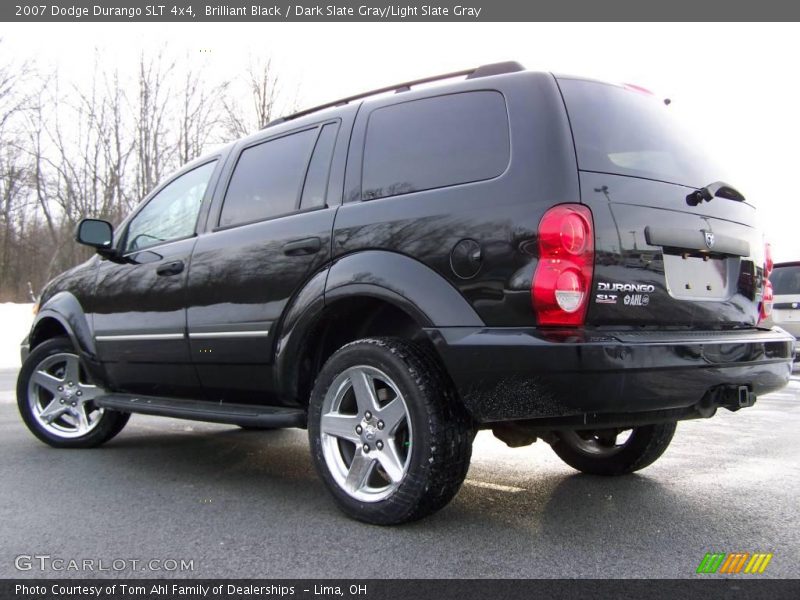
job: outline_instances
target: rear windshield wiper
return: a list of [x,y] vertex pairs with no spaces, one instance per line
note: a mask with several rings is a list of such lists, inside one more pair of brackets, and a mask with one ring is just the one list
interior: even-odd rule
[[717,181],[694,191],[687,195],[686,200],[687,204],[691,206],[696,206],[705,201],[711,201],[714,197],[718,197],[741,202],[745,202],[745,197],[731,185],[721,181]]

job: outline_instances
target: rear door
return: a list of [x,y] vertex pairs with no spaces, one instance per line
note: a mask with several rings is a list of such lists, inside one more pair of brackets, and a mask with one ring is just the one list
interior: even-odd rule
[[[187,287],[190,304],[187,315],[190,353],[206,393],[210,400],[243,403],[279,404],[281,399],[274,397],[271,364],[278,323],[288,302],[310,276],[325,265],[330,257],[331,233],[336,208],[340,202],[347,138],[348,118],[336,118],[251,140],[234,150],[230,167],[218,189],[209,223],[210,232],[199,239],[193,253]],[[342,158],[334,163],[334,154]]]
[[591,208],[596,231],[596,259],[593,291],[587,316],[587,325],[644,325],[707,328],[751,327],[757,325],[763,278],[764,242],[762,234],[755,226],[755,210],[751,203],[716,197],[694,206],[686,197],[700,188],[721,180],[736,185],[736,178],[715,165],[686,131],[673,119],[668,106],[642,89],[569,78],[558,78],[572,128],[580,174],[581,200]]

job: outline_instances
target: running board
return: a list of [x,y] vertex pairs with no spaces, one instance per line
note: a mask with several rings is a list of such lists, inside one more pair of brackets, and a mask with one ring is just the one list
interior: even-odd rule
[[109,394],[95,398],[94,403],[99,407],[125,412],[162,416],[191,420],[269,428],[306,427],[306,412],[301,409],[255,405],[225,404],[181,399],[120,394]]

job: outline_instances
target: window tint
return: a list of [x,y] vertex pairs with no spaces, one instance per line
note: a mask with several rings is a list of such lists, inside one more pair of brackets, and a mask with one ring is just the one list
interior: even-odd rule
[[718,180],[732,181],[702,150],[702,144],[673,118],[673,110],[651,95],[627,88],[593,81],[560,79],[558,83],[562,91],[572,128],[580,169],[653,179],[699,187]]
[[301,208],[311,208],[325,205],[329,171],[338,128],[338,124],[330,123],[323,127],[318,139],[309,165],[301,201]]
[[370,115],[365,140],[362,183],[362,198],[377,198],[493,178],[501,174],[509,162],[510,152],[508,118],[504,99],[499,92],[482,91],[455,94],[407,102],[378,109]]
[[225,198],[219,225],[227,226],[255,221],[295,211],[310,152],[318,131],[316,128],[282,137],[245,149],[241,154],[233,173]]
[[773,285],[774,295],[800,294],[800,266],[787,266],[776,268],[769,278]]
[[160,243],[190,236],[194,233],[199,212],[206,189],[217,162],[211,162],[192,170],[174,180],[155,195],[128,225],[125,248],[125,252],[132,252]]

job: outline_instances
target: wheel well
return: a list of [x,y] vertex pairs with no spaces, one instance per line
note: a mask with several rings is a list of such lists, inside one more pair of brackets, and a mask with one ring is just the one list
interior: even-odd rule
[[358,297],[340,300],[328,306],[306,340],[299,361],[297,393],[300,403],[307,404],[317,375],[329,357],[345,344],[367,337],[389,336],[402,338],[426,345],[430,344],[419,323],[405,311],[386,301],[368,297]]
[[55,318],[48,317],[41,320],[36,326],[30,337],[29,342],[31,350],[43,342],[53,338],[62,336],[67,337],[68,333],[61,323]]

